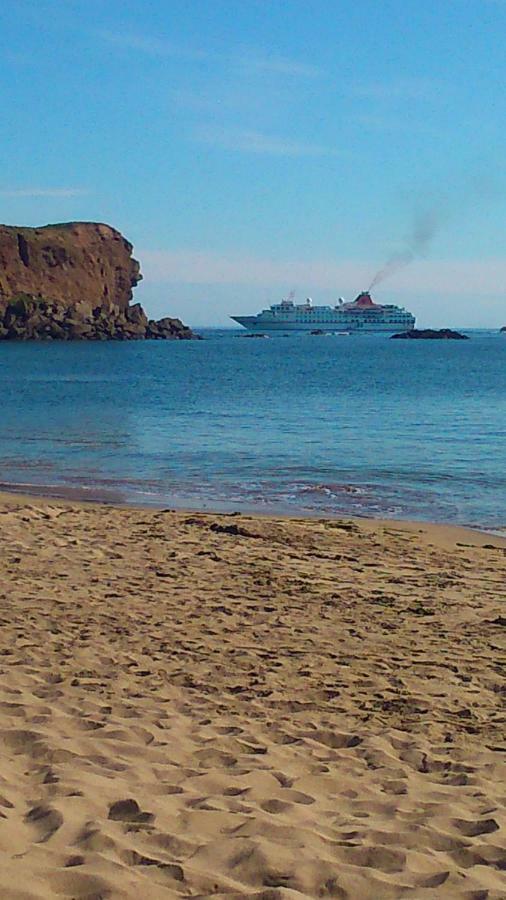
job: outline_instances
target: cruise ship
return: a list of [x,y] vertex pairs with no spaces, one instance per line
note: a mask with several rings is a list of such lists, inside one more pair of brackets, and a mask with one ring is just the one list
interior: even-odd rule
[[404,308],[393,305],[382,305],[374,302],[369,292],[361,292],[353,302],[346,302],[340,299],[335,307],[313,305],[310,297],[302,304],[294,304],[293,295],[253,316],[230,316],[233,320],[249,330],[259,332],[274,331],[363,332],[393,332],[413,330],[416,318]]

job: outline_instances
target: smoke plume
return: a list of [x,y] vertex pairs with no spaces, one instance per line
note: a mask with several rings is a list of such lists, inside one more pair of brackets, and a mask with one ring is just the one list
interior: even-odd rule
[[405,249],[397,252],[390,257],[385,264],[375,275],[368,289],[370,290],[399,270],[410,264],[414,259],[424,254],[428,249],[440,224],[439,217],[435,211],[431,210],[420,213],[415,217],[412,233],[407,240]]

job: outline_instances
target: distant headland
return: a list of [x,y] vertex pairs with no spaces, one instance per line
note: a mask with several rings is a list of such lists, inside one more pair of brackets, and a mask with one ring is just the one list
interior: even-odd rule
[[70,222],[34,228],[0,225],[0,340],[127,340],[150,339],[189,339],[198,337],[178,319],[166,317],[157,321],[149,320],[140,304],[131,304],[134,288],[142,278],[139,262],[132,257],[132,246],[119,231],[106,224],[87,222]]

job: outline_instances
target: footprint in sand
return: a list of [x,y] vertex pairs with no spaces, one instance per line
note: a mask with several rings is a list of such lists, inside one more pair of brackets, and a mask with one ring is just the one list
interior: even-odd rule
[[66,896],[75,900],[90,900],[90,898],[103,898],[112,896],[111,885],[103,879],[94,875],[76,871],[71,867],[50,875],[49,880],[53,894]]
[[468,821],[460,819],[454,819],[453,824],[458,830],[462,834],[467,837],[475,837],[484,834],[492,833],[498,830],[500,827],[493,817],[479,821]]
[[25,822],[34,827],[36,834],[35,843],[44,843],[49,840],[56,831],[62,826],[64,819],[61,813],[52,807],[41,804],[33,807],[29,810],[25,817]]
[[135,799],[130,798],[118,801],[112,804],[109,808],[108,819],[116,821],[120,821],[126,823],[151,823],[154,819],[154,814],[147,812],[143,812]]

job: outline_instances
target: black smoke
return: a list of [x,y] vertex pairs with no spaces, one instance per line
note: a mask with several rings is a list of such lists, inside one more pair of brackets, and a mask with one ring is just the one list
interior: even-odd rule
[[407,238],[406,247],[390,256],[386,262],[375,275],[368,289],[370,290],[400,269],[410,264],[413,260],[427,252],[440,224],[440,217],[436,211],[431,210],[415,215],[412,232]]

